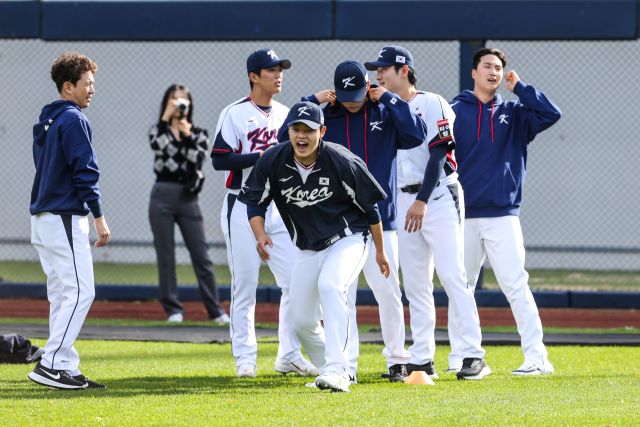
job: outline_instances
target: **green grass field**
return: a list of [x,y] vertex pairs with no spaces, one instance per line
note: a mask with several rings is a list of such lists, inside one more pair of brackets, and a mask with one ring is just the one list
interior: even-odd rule
[[[637,348],[587,347],[549,347],[550,359],[555,364],[556,374],[521,379],[508,374],[519,365],[522,358],[519,347],[487,347],[487,360],[494,373],[480,381],[456,381],[455,376],[444,372],[448,347],[438,347],[435,363],[441,377],[433,387],[390,384],[378,376],[385,368],[381,346],[362,345],[358,384],[351,387],[351,393],[333,393],[304,388],[305,378],[276,374],[272,368],[277,348],[275,344],[259,344],[258,379],[235,379],[229,345],[208,345],[165,343],[78,341],[76,347],[81,355],[83,374],[107,384],[108,390],[54,391],[34,384],[25,377],[33,365],[1,365],[0,370],[0,425],[63,426],[196,425],[200,426],[295,425],[460,425],[623,426],[640,425],[640,361]],[[35,345],[43,345],[45,340],[34,340]]]
[[[100,326],[100,325],[119,326],[168,326],[172,327],[193,326],[200,326],[204,327],[219,326],[224,325],[220,323],[191,321],[185,321],[181,323],[172,323],[162,320],[115,319],[87,318],[82,324]],[[640,329],[628,326],[627,327],[603,329],[570,328],[552,327],[544,327],[544,333],[570,333],[625,334],[640,334]],[[0,318],[0,324],[49,324],[49,319],[45,318]],[[517,333],[517,328],[514,326],[491,326],[482,328],[482,332],[506,332]],[[364,333],[374,331],[380,331],[381,327],[377,325],[358,324],[358,329],[360,333]],[[279,324],[271,323],[256,323],[257,327],[262,328],[277,329]],[[447,330],[443,327],[436,327],[436,329]],[[405,329],[410,330],[409,325]]]
[[[581,290],[624,291],[640,291],[640,271],[600,271],[578,270],[529,270],[530,277],[529,284],[533,290],[564,290],[568,289]],[[154,284],[158,282],[156,264],[95,263],[94,268],[96,283],[121,284]],[[46,279],[39,262],[9,261],[0,261],[0,281],[13,282],[21,282],[44,283]],[[178,284],[197,284],[191,264],[178,264],[177,269]],[[229,284],[232,279],[227,265],[216,265],[215,270],[218,283],[223,284]],[[260,271],[259,281],[260,285],[275,285],[275,280],[268,267],[263,266]],[[499,289],[493,270],[487,269],[484,275],[484,288],[489,289]],[[366,287],[366,281],[361,273],[359,286]],[[435,288],[442,288],[436,274],[434,281]]]

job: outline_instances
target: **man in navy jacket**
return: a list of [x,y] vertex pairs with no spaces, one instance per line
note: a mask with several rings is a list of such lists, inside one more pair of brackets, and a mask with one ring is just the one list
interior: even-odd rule
[[[426,131],[420,118],[412,112],[409,104],[396,95],[382,87],[371,87],[364,65],[356,61],[345,61],[337,66],[334,75],[334,91],[325,91],[302,99],[315,103],[330,102],[323,110],[326,127],[325,140],[340,144],[362,159],[371,173],[389,197],[378,202],[384,233],[385,248],[391,263],[391,271],[388,279],[379,274],[374,254],[370,253],[363,269],[365,277],[379,304],[382,331],[385,344],[383,354],[386,358],[391,382],[403,381],[407,378],[406,366],[410,359],[410,353],[404,348],[405,338],[404,312],[399,284],[398,264],[397,208],[396,204],[397,180],[396,158],[398,150],[407,150],[420,146],[426,137]],[[357,324],[353,321],[350,333],[353,337],[350,352],[352,382],[356,382],[357,361],[359,356]],[[350,287],[350,314],[354,319],[356,315],[355,301],[357,290],[357,282]],[[281,136],[285,136],[282,127],[280,131]]]
[[38,251],[43,269],[47,277],[47,292],[50,303],[50,336],[45,346],[45,354],[28,377],[38,384],[59,389],[106,388],[84,377],[79,370],[79,356],[73,345],[95,296],[92,257],[90,246],[88,214],[92,213],[99,240],[95,244],[96,248],[104,246],[110,241],[110,232],[104,217],[98,183],[100,173],[92,143],[92,127],[80,110],[89,106],[94,90],[94,75],[98,66],[88,58],[75,52],[65,52],[53,62],[51,74],[61,98],[43,108],[38,122],[33,129],[33,156],[36,171],[31,196],[31,242]]
[[[475,82],[473,91],[464,91],[450,103],[456,115],[455,129],[459,179],[465,192],[466,215],[464,260],[469,286],[474,290],[482,266],[487,256],[496,275],[499,285],[510,303],[522,341],[522,348],[525,360],[521,367],[513,371],[513,375],[534,375],[553,372],[553,366],[548,361],[546,348],[542,342],[543,332],[538,310],[528,285],[528,275],[524,268],[525,253],[519,215],[522,198],[522,188],[525,177],[528,145],[541,132],[549,128],[561,118],[561,110],[542,93],[521,81],[514,70],[504,74],[507,89],[518,95],[519,100],[504,101],[496,92],[502,80],[506,61],[504,54],[496,49],[483,48],[474,53],[472,76]],[[460,357],[454,324],[449,323],[449,334],[452,346],[452,358]]]

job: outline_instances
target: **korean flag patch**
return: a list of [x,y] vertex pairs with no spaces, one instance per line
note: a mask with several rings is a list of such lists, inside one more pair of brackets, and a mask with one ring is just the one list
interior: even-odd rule
[[449,124],[448,119],[444,119],[437,122],[439,133],[440,138],[443,139],[447,139],[452,137]]
[[329,184],[329,178],[322,178],[322,176],[319,180],[319,184],[322,185],[328,186]]
[[405,57],[403,56],[396,56],[396,63],[405,63],[406,61]]
[[391,104],[394,105],[396,105],[394,104],[398,101],[397,100],[394,96],[390,101]]

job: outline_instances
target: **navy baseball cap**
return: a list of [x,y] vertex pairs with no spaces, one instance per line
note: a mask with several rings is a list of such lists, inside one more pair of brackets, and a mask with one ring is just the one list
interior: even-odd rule
[[290,110],[290,118],[288,126],[290,126],[296,123],[303,123],[313,129],[317,129],[324,126],[324,117],[322,111],[318,105],[307,101],[296,103]]
[[367,70],[372,71],[376,71],[378,67],[388,67],[394,65],[407,65],[409,68],[414,69],[412,54],[407,49],[397,46],[387,46],[381,50],[376,61],[372,62],[366,62],[364,65]]
[[360,62],[349,60],[338,65],[335,71],[334,78],[334,86],[337,98],[339,102],[361,102],[365,97],[367,89],[367,83],[369,80],[367,72],[363,65]]
[[281,65],[283,69],[289,69],[291,66],[291,62],[286,59],[280,60],[273,50],[266,48],[264,49],[257,50],[250,55],[247,60],[247,72],[248,74],[257,69],[266,69],[271,68],[279,64]]

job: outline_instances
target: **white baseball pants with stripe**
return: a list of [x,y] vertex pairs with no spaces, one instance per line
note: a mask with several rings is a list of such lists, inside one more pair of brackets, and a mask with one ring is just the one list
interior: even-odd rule
[[47,276],[47,294],[50,305],[50,336],[45,346],[45,352],[41,360],[42,365],[50,369],[67,371],[72,376],[79,375],[79,356],[73,345],[78,335],[95,296],[93,268],[89,237],[89,222],[87,216],[65,215],[56,215],[49,213],[42,213],[31,217],[31,242],[38,252],[44,272]]
[[[296,303],[289,305],[290,313],[297,336],[313,364],[320,369],[321,374],[332,373],[348,378],[350,362],[350,335],[351,323],[356,321],[350,317],[348,302],[348,290],[360,273],[365,263],[371,244],[370,236],[365,237],[360,232],[341,239],[327,249],[320,251],[298,250],[291,282],[290,299]],[[324,329],[321,325],[320,319],[324,319]]]
[[[404,309],[401,298],[402,297],[399,285],[398,237],[397,230],[387,230],[383,232],[385,250],[390,264],[390,273],[388,279],[383,276],[375,259],[375,250],[372,246],[363,268],[364,275],[370,288],[373,292],[379,307],[380,323],[385,347],[382,352],[387,361],[387,368],[396,364],[408,364],[410,359],[410,354],[405,348],[405,332]],[[358,277],[349,289],[349,298],[350,318],[354,320],[351,324],[350,355],[350,375],[355,375],[358,366],[357,362],[359,355],[359,339],[356,317],[356,298]]]
[[[255,316],[256,296],[261,262],[256,247],[256,241],[247,217],[247,208],[245,204],[237,200],[237,195],[230,192],[225,197],[221,217],[222,228],[227,248],[228,261],[232,279],[231,287],[230,330],[232,345],[232,353],[236,361],[236,367],[242,364],[256,364],[257,352],[257,343],[255,333]],[[265,231],[272,240],[275,247],[268,249],[272,258],[268,264],[282,292],[279,311],[279,343],[277,360],[282,363],[291,363],[303,357],[300,348],[300,344],[288,314],[290,281],[297,249],[293,244],[277,209],[272,202],[267,211],[265,219]]]
[[[521,343],[525,364],[535,364],[546,371],[553,372],[554,368],[548,360],[548,353],[542,341],[543,331],[537,306],[528,285],[528,273],[524,270],[525,254],[523,238],[519,217],[515,216],[504,216],[489,218],[470,218],[465,221],[464,241],[465,245],[465,265],[470,289],[474,291],[480,270],[488,256],[499,285],[510,304],[521,339]],[[462,364],[462,355],[456,326],[449,324],[449,334],[452,345],[452,356],[450,356],[450,364]]]
[[398,229],[399,245],[399,256],[406,296],[409,302],[411,331],[414,344],[409,349],[411,356],[411,363],[421,365],[433,360],[435,353],[435,343],[434,336],[436,315],[433,294],[433,275],[434,267],[449,299],[451,317],[458,326],[457,336],[461,344],[461,352],[465,358],[483,358],[485,353],[481,345],[482,339],[477,309],[472,291],[468,287],[463,261],[463,234],[464,202],[462,190],[458,182],[456,184],[436,186],[427,205],[427,210],[421,230],[411,233],[404,230],[404,220],[409,209],[416,199],[416,194],[398,192],[398,217],[402,226]]

